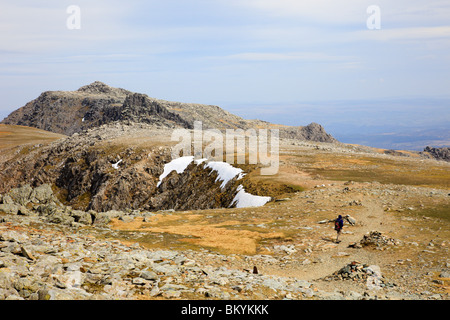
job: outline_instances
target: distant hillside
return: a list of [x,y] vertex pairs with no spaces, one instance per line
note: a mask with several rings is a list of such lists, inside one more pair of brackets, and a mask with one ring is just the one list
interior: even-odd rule
[[437,159],[438,160],[450,161],[450,148],[447,147],[443,148],[435,148],[427,146],[424,150],[424,152],[422,153],[428,154],[433,158]]
[[105,124],[118,121],[153,124],[168,128],[192,128],[194,121],[202,121],[204,128],[226,129],[275,128],[280,129],[280,137],[287,137],[295,139],[323,142],[337,142],[335,138],[328,134],[321,125],[314,123],[307,126],[284,126],[258,120],[247,120],[230,113],[217,106],[189,103],[173,102],[151,98],[144,94],[136,93],[123,89],[111,87],[101,82],[96,81],[75,91],[46,91],[38,97],[10,114],[0,123],[15,125],[29,126],[61,134],[70,135]]

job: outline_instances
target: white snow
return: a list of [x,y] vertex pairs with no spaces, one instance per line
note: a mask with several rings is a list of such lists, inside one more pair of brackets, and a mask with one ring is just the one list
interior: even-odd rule
[[206,164],[206,167],[208,167],[212,169],[218,173],[218,178],[217,176],[216,181],[220,180],[222,181],[221,188],[223,189],[230,180],[231,180],[238,175],[239,175],[237,179],[241,179],[244,175],[242,169],[236,168],[225,162],[211,161]]
[[178,174],[182,173],[193,160],[195,158],[192,156],[184,156],[186,157],[181,157],[173,160],[169,163],[165,164],[163,173],[160,175],[159,180],[157,186],[158,188],[162,181],[171,171],[175,170]]
[[[217,172],[218,174],[216,181],[222,181],[221,188],[223,189],[229,181],[236,177],[239,180],[245,175],[242,169],[236,168],[225,162],[211,161],[204,164],[204,167],[208,167]],[[239,185],[237,189],[238,192],[232,201],[232,205],[235,204],[236,208],[253,207],[262,206],[271,200],[271,197],[255,196],[244,191],[243,185]],[[193,156],[185,156],[173,160],[165,165],[163,173],[159,176],[158,188],[162,181],[170,172],[174,170],[179,174],[183,173],[190,163],[194,162],[199,165],[208,160],[206,159],[196,159],[195,161]]]
[[208,160],[207,158],[201,158],[203,159],[198,159],[194,160],[197,165],[198,165]]
[[119,161],[113,164],[112,165],[113,168],[117,170],[119,167],[120,166],[118,166],[121,161],[122,163],[122,159],[119,160]]
[[232,206],[235,202],[236,204],[236,208],[255,207],[263,206],[265,204],[271,200],[271,197],[266,197],[253,195],[246,192],[245,191],[242,185],[239,185],[238,189],[237,187],[238,192],[232,202]]

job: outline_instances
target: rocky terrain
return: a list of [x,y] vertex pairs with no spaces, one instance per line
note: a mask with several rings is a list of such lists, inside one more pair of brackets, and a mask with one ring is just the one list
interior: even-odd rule
[[167,129],[141,123],[125,123],[118,122],[87,130],[83,133],[57,140],[47,145],[28,145],[20,147],[9,157],[9,161],[0,163],[0,192],[4,192],[27,183],[34,187],[46,183],[50,184],[61,201],[77,209],[102,211],[124,209],[160,210],[165,209],[199,209],[229,207],[237,191],[238,185],[232,181],[223,188],[217,180],[217,173],[211,169],[195,165],[189,166],[184,174],[171,174],[162,181],[161,185],[157,187],[158,179],[163,172],[164,165],[171,160],[170,137],[171,132]]
[[[372,299],[449,300],[450,262],[448,252],[450,237],[450,163],[431,158],[432,149],[426,150],[427,154],[374,148],[338,143],[317,124],[300,127],[284,127],[237,117],[213,106],[166,102],[96,82],[73,92],[47,92],[9,116],[4,122],[33,126],[34,128],[5,124],[0,126],[0,299],[16,300],[109,299],[188,299],[253,300],[257,299],[360,300]],[[171,157],[173,128],[191,128],[193,121],[201,119],[206,127],[222,124],[222,128],[282,128],[278,173],[268,176],[260,174],[261,165],[234,165],[244,174],[226,179],[206,161],[190,162],[182,171],[173,170],[163,175]],[[270,198],[264,205],[237,207],[235,200],[242,187],[250,194]],[[345,217],[344,229],[337,243],[332,221],[339,215]],[[43,128],[60,134],[35,129]]]
[[[284,235],[261,243],[257,252],[226,252],[213,247],[182,247],[173,240],[156,243],[142,235],[151,232],[137,226],[136,222],[151,224],[159,220],[172,219],[177,215],[188,217],[193,213],[203,215],[202,221],[214,219],[228,219],[224,214],[205,210],[190,212],[161,211],[157,212],[135,211],[84,212],[62,205],[52,193],[50,186],[44,185],[33,189],[27,186],[13,190],[1,197],[0,234],[0,298],[9,300],[110,299],[223,299],[231,300],[264,299],[357,299],[448,299],[448,288],[450,265],[448,257],[448,230],[436,236],[433,224],[443,223],[428,217],[426,221],[432,220],[420,235],[415,233],[414,222],[425,219],[409,215],[394,217],[392,211],[401,212],[396,195],[400,193],[417,198],[425,197],[424,191],[416,188],[392,187],[387,189],[377,185],[353,183],[350,191],[342,193],[343,185],[316,188],[295,195],[295,200],[276,202],[263,210],[258,208],[247,210],[228,209],[228,214],[248,227],[257,223],[260,230],[276,228],[283,231]],[[332,220],[320,219],[331,215],[324,210],[327,199],[338,196],[343,201],[350,192],[352,197],[361,191],[371,194],[357,210],[352,210],[354,226],[346,223],[342,244],[336,244],[331,240]],[[379,197],[391,203],[378,213],[372,211]],[[440,200],[447,195],[436,189],[432,196]],[[373,227],[383,230],[363,233]],[[383,214],[382,223],[378,222],[377,214]],[[280,203],[290,204],[280,211]],[[385,232],[395,235],[396,239],[386,236]],[[352,240],[360,238],[357,247]]]

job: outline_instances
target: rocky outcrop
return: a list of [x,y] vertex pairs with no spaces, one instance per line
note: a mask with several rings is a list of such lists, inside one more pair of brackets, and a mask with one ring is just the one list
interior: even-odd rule
[[170,128],[170,121],[173,126],[180,126],[186,128],[191,128],[191,124],[184,120],[177,114],[171,112],[165,107],[153,100],[150,100],[146,95],[135,93],[126,96],[122,106],[106,109],[104,115],[105,121],[118,121],[127,120],[140,123],[159,124],[163,123]]
[[332,143],[336,141],[331,135],[327,134],[322,126],[312,123],[307,126],[292,127],[272,124],[268,122],[257,120],[247,120],[232,114],[217,106],[200,104],[173,102],[152,98],[144,94],[136,93],[120,88],[113,88],[101,82],[97,81],[74,91],[49,91],[42,93],[39,97],[13,112],[1,122],[5,124],[20,125],[33,127],[67,135],[77,133],[116,121],[128,121],[158,125],[165,128],[192,128],[195,121],[201,121],[204,129],[216,129],[220,130],[231,129],[280,129],[280,138],[288,138]]
[[229,182],[225,188],[221,188],[221,184],[216,182],[218,174],[210,169],[192,162],[181,175],[173,171],[164,179],[159,187],[159,192],[151,199],[151,203],[148,207],[152,207],[162,209],[189,210],[195,208],[203,209],[220,208],[225,208],[230,207],[236,193],[237,184],[232,183],[236,180]]
[[303,127],[297,127],[285,128],[281,130],[280,135],[282,137],[286,137],[286,138],[303,140],[320,142],[333,143],[337,142],[337,140],[325,131],[325,129],[320,125],[316,123],[312,123],[308,125]]
[[440,148],[436,148],[428,146],[424,149],[424,153],[428,154],[435,159],[440,160],[449,161],[450,163],[450,148],[446,147]]
[[178,115],[167,110],[164,106],[145,95],[133,93],[123,89],[110,87],[100,82],[94,82],[93,84],[85,86],[74,92],[50,91],[44,92],[36,99],[28,103],[23,107],[15,111],[2,121],[2,123],[34,127],[57,133],[68,135],[116,121],[130,121],[146,123],[157,123],[162,126],[188,128],[189,124]]
[[[183,173],[178,174],[174,171],[161,181],[161,185],[157,185],[160,176],[163,172],[165,164],[171,161],[171,148],[155,145],[145,146],[122,144],[120,139],[129,139],[134,135],[139,137],[150,136],[157,130],[154,126],[136,123],[128,125],[116,123],[110,125],[106,125],[63,139],[58,140],[48,145],[25,152],[18,151],[16,157],[7,162],[0,164],[0,193],[13,192],[11,195],[16,202],[24,207],[28,203],[20,197],[28,198],[35,188],[45,184],[51,185],[60,201],[78,210],[94,210],[100,212],[112,210],[156,210],[173,209],[178,210],[219,208],[232,206],[234,197],[239,190],[235,180],[230,181],[225,187],[221,187],[221,181],[217,181],[217,173],[210,168],[192,163]],[[15,204],[4,203],[5,211],[17,213],[19,209]],[[21,187],[24,183],[30,185],[16,195],[11,189]],[[28,190],[26,195],[24,190]]]

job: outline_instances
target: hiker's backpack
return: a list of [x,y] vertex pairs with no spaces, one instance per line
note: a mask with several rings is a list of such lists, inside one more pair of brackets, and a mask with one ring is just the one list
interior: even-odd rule
[[336,220],[335,223],[335,230],[340,230],[341,229],[340,220]]

